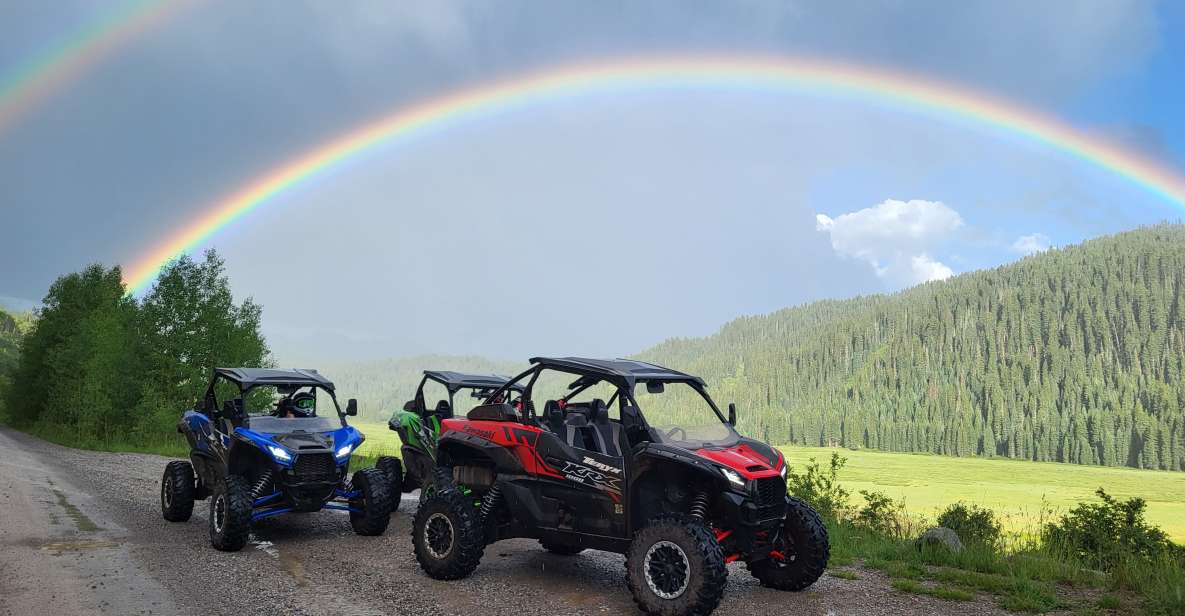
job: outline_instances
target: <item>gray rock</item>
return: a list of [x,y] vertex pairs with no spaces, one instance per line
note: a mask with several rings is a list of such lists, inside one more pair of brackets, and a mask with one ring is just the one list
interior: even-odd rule
[[929,545],[933,546],[938,545],[942,546],[954,553],[961,553],[964,549],[964,545],[955,531],[949,528],[939,526],[927,530],[918,537],[914,544],[920,549],[924,546]]

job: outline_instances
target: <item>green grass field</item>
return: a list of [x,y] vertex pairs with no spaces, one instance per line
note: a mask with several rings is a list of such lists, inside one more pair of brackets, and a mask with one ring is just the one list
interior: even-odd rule
[[995,459],[946,457],[929,455],[800,447],[780,447],[792,465],[804,463],[812,457],[824,465],[834,451],[848,460],[839,476],[841,484],[852,493],[854,501],[861,502],[858,490],[880,491],[904,502],[909,513],[933,518],[943,508],[957,500],[995,509],[1007,530],[1021,534],[1036,531],[1041,524],[1043,508],[1045,521],[1064,512],[1078,502],[1095,500],[1094,491],[1100,487],[1116,497],[1141,497],[1148,501],[1147,518],[1153,524],[1160,527],[1178,543],[1185,542],[1185,473]]
[[[880,491],[904,502],[909,514],[933,517],[949,504],[960,501],[987,507],[996,511],[1008,531],[1021,534],[1035,532],[1043,521],[1065,512],[1076,503],[1095,500],[1094,491],[1100,487],[1119,498],[1138,496],[1148,501],[1148,519],[1180,543],[1185,542],[1185,473],[981,458],[955,458],[930,455],[799,447],[781,447],[792,465],[801,464],[813,457],[823,464],[834,451],[848,460],[840,475],[841,484],[852,493],[854,504],[861,502],[858,492],[862,490]],[[358,454],[371,459],[380,455],[398,455],[400,444],[397,435],[383,423],[353,422],[367,437]]]

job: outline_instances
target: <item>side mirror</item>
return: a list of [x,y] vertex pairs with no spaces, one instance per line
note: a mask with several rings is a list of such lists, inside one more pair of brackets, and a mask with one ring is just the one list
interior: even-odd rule
[[416,412],[417,409],[416,400],[413,399],[408,401],[403,405],[402,410],[408,412]]
[[346,406],[345,413],[348,416],[357,416],[358,412],[358,407],[356,399],[351,398],[348,401]]
[[735,427],[736,423],[736,419],[737,411],[735,403],[729,403],[728,408],[728,422],[730,425]]

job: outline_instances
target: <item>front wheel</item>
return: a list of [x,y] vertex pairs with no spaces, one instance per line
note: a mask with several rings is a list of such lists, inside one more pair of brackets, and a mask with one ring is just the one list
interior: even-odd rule
[[775,540],[769,557],[746,563],[750,572],[764,586],[785,591],[801,591],[812,585],[823,573],[829,559],[829,540],[826,527],[817,512],[805,502],[794,497],[787,497],[787,512],[779,533]]
[[356,534],[366,536],[376,536],[384,533],[388,525],[392,509],[391,488],[385,473],[377,469],[365,469],[354,473],[352,480],[352,491],[357,492],[358,496],[349,500],[351,525]]
[[184,522],[189,520],[193,512],[196,488],[195,476],[192,465],[188,462],[182,461],[172,461],[167,464],[162,478],[160,499],[162,514],[165,520],[172,522]]
[[381,471],[386,475],[390,487],[391,511],[393,513],[397,511],[402,498],[404,479],[404,473],[401,460],[398,458],[390,456],[381,456],[376,462],[375,468]]
[[432,578],[443,580],[455,580],[469,576],[479,563],[484,551],[484,531],[478,509],[474,507],[473,500],[455,489],[445,488],[426,498],[417,509],[412,526],[412,536],[415,555],[422,569]]
[[626,555],[627,581],[635,602],[644,613],[665,615],[686,614],[708,614],[716,608],[722,598],[727,579],[727,571],[722,550],[713,532],[702,520],[681,514],[668,514],[654,518],[634,536]]
[[228,475],[216,485],[210,499],[209,528],[212,546],[221,551],[237,551],[246,545],[249,537],[253,504],[251,489],[245,477],[234,475]]
[[421,506],[430,498],[444,489],[454,487],[452,467],[447,466],[433,467],[432,476],[424,479],[420,491],[419,501]]

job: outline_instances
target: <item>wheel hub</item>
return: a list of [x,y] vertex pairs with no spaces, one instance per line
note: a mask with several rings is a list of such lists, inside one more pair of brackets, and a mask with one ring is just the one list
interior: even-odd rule
[[173,481],[171,477],[166,477],[163,482],[162,487],[161,499],[163,507],[167,509],[171,508],[172,503]]
[[677,598],[686,591],[690,581],[690,563],[684,550],[675,543],[663,540],[651,545],[645,556],[643,567],[647,584],[651,591],[660,598],[669,600]]
[[445,558],[452,551],[455,533],[452,521],[443,513],[435,513],[430,516],[425,525],[425,547],[432,557],[439,560]]

